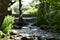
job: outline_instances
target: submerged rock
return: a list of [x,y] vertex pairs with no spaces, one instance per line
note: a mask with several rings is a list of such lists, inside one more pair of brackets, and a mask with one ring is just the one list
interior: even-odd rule
[[39,35],[38,40],[42,40],[41,35],[40,37]]
[[45,40],[58,40],[60,39],[54,38],[48,38]]
[[21,40],[35,40],[33,38],[29,37],[22,37]]
[[46,25],[40,25],[40,28],[46,30],[50,28]]

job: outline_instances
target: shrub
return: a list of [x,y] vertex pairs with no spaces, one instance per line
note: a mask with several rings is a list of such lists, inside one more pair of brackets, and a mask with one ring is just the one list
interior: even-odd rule
[[10,32],[8,31],[11,30],[13,22],[14,22],[14,18],[13,17],[8,15],[9,16],[6,16],[1,27],[1,30],[6,33]]
[[46,25],[51,28],[53,28],[51,29],[55,32],[59,31],[57,30],[60,29],[60,7],[59,9],[60,5],[59,1],[60,3],[60,1],[52,0],[42,0],[39,6],[39,8],[37,13],[36,20],[34,24],[35,25],[39,26],[42,25]]
[[59,13],[55,14],[54,13],[53,17],[49,17],[52,18],[47,20],[49,21],[46,21],[48,26],[50,26],[50,28],[52,28],[54,32],[58,31],[59,28],[60,30],[60,17]]
[[37,9],[36,8],[32,8],[24,12],[24,14],[36,14],[37,13]]

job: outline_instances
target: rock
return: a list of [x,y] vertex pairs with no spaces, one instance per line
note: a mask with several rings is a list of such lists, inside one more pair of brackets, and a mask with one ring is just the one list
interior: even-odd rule
[[3,33],[2,38],[6,37],[6,34]]
[[45,40],[59,40],[56,38],[48,38]]
[[54,32],[53,29],[48,29],[47,32]]
[[38,40],[42,40],[40,35],[38,38]]
[[22,37],[22,35],[18,35],[15,37]]
[[46,25],[41,25],[40,28],[46,30],[50,28]]
[[27,39],[32,40],[34,40],[34,37],[27,37]]
[[13,25],[13,28],[11,29],[20,29],[22,28],[17,25]]
[[14,39],[14,37],[12,36],[8,37],[11,39]]
[[4,32],[0,31],[0,39],[2,37],[3,33]]
[[17,35],[19,33],[15,30],[12,30],[10,33],[10,35]]
[[21,40],[30,40],[25,37],[22,37]]
[[3,38],[7,35],[5,34],[4,34],[1,30],[0,33],[0,38]]
[[21,37],[16,37],[15,40],[21,40]]
[[35,40],[33,38],[29,37],[22,37],[21,40]]
[[57,32],[60,33],[60,29],[59,28]]

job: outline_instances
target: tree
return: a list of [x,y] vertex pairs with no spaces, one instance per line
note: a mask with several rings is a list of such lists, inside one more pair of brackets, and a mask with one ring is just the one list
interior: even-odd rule
[[37,13],[37,17],[36,20],[35,25],[39,26],[43,25],[47,25],[45,26],[51,28],[54,32],[58,31],[59,28],[60,30],[60,20],[59,22],[60,18],[60,1],[58,0],[40,0],[40,3],[39,8]]
[[19,21],[18,25],[21,26],[25,25],[26,24],[23,19],[22,17],[22,13],[21,6],[22,8],[21,0],[19,0]]
[[49,3],[44,0],[39,0],[40,2],[37,14],[36,20],[35,24],[39,26],[41,25],[45,25],[46,24],[46,20],[47,16],[49,13],[48,14],[49,10]]
[[7,10],[10,0],[0,0],[0,28],[2,24],[4,19],[7,14],[7,11],[9,10]]

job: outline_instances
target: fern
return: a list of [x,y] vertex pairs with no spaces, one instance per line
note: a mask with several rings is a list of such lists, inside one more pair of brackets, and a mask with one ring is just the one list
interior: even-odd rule
[[1,30],[6,33],[9,32],[10,29],[11,31],[12,25],[14,22],[14,18],[13,17],[8,15],[9,16],[6,16],[1,27]]

